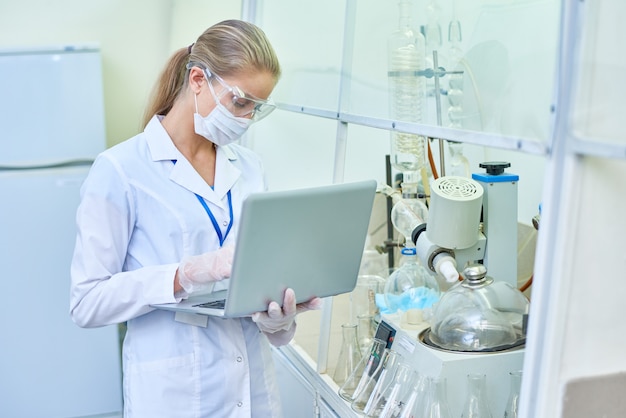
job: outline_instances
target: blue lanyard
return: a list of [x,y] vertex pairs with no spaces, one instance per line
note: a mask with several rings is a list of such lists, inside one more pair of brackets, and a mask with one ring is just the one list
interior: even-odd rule
[[[209,217],[220,242],[220,247],[222,246],[232,227],[233,223],[233,210],[231,193],[230,189],[227,194],[229,210],[230,221],[226,231],[223,236],[218,223],[215,217],[203,198],[196,193],[194,193],[198,200],[201,204],[205,210]],[[172,160],[173,164],[176,164],[176,160]]]
[[220,248],[223,244],[230,231],[233,224],[233,209],[232,204],[231,191],[229,190],[227,194],[228,200],[229,209],[230,221],[224,236],[222,236],[221,230],[215,218],[210,209],[203,198],[197,194],[195,194],[197,198],[204,208],[208,215],[218,236],[220,243]]

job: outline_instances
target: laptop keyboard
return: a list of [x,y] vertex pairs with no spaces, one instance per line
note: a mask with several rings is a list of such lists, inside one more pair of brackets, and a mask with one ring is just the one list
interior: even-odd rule
[[224,299],[220,299],[222,300],[217,300],[203,303],[194,305],[192,306],[196,307],[206,308],[217,309],[224,309],[226,300]]

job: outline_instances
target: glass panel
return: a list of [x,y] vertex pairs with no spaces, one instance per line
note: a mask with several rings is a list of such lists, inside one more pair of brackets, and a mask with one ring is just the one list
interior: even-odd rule
[[304,2],[285,0],[264,1],[259,14],[257,23],[263,28],[275,49],[281,63],[283,74],[273,93],[274,101],[336,111],[338,107],[339,84],[343,41],[345,4],[334,0],[321,0],[313,2]]
[[579,61],[573,68],[580,68],[576,85],[577,94],[572,122],[577,135],[593,140],[605,140],[622,143],[626,142],[623,132],[624,103],[620,105],[626,96],[626,82],[623,77],[626,72],[626,56],[616,45],[617,40],[623,38],[622,20],[615,17],[626,15],[626,3],[613,2],[607,7],[599,7],[601,5],[593,2],[586,5],[581,48]]
[[268,186],[270,190],[276,190],[318,186],[333,183],[335,140],[337,128],[337,122],[332,119],[326,119],[285,111],[278,109],[265,119],[251,127],[244,139],[244,145],[248,146],[260,155],[263,161]]
[[[397,2],[378,0],[360,0],[353,3],[355,12],[353,57],[348,100],[342,104],[342,111],[362,115],[482,131],[545,141],[549,138],[555,63],[557,55],[560,4],[558,0],[463,1],[445,0],[413,0],[405,9]],[[423,70],[433,69],[434,50],[437,54],[438,68],[447,70],[439,78],[440,105],[437,106],[435,77]],[[390,112],[390,96],[399,103],[397,112]],[[406,40],[407,27],[414,28],[411,42]],[[418,115],[402,112],[407,106],[417,110]],[[419,82],[409,80],[412,74],[418,74]],[[392,92],[393,82],[401,87]],[[397,32],[402,26],[404,39]],[[423,58],[419,55],[422,48],[425,52]],[[460,70],[463,74],[449,74]],[[404,10],[402,19],[399,10]]]

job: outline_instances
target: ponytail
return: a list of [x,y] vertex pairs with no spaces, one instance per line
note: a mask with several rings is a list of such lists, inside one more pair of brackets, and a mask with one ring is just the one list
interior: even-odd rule
[[147,124],[154,115],[166,115],[171,109],[176,99],[186,83],[187,72],[186,65],[189,60],[189,48],[185,47],[178,50],[171,56],[166,66],[160,75],[156,85],[152,93],[143,117],[143,129]]

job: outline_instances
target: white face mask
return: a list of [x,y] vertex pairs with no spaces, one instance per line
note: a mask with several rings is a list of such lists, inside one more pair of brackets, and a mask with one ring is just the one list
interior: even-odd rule
[[253,122],[252,119],[236,117],[218,101],[215,108],[205,117],[203,117],[198,113],[197,100],[197,95],[194,96],[196,110],[194,117],[194,128],[196,133],[204,137],[208,140],[219,146],[227,145],[239,139],[246,131]]

